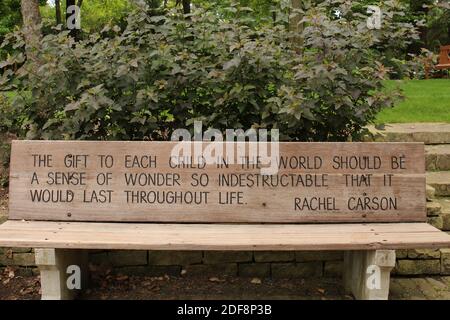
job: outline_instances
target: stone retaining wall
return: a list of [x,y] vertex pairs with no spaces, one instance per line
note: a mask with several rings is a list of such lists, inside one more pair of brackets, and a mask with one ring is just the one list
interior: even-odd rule
[[[116,273],[131,275],[158,276],[211,276],[220,277],[225,275],[231,276],[270,278],[334,277],[342,276],[343,253],[322,251],[316,252],[251,252],[247,251],[231,252],[209,251],[129,251],[118,250],[114,251],[90,251],[90,264],[112,269]],[[397,266],[392,273],[400,276],[437,275],[450,275],[450,248],[437,250],[397,250]],[[35,274],[37,270],[34,265],[34,254],[32,249],[15,249],[1,248],[0,253],[0,267],[11,266],[19,267],[19,273],[23,275]]]

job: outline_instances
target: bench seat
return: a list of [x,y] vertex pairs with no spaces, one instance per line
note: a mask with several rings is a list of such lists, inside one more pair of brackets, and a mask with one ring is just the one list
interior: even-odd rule
[[437,248],[450,247],[450,236],[426,223],[388,223],[358,224],[316,224],[312,225],[264,224],[179,224],[117,223],[20,221],[9,220],[0,226],[0,242],[1,246],[67,249],[109,249],[152,250],[303,250],[341,250],[345,251],[360,250],[367,250],[421,248]]
[[440,64],[435,67],[438,69],[446,69],[450,68],[450,64]]

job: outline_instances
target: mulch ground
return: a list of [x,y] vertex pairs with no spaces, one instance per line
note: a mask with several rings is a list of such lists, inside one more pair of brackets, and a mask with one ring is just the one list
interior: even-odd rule
[[250,299],[350,299],[353,297],[343,294],[339,279],[298,279],[294,280],[284,279],[268,279],[233,277],[167,277],[132,277],[117,275],[109,275],[94,273],[92,279],[92,289],[88,290],[82,298],[87,299],[133,299],[137,300],[148,299],[154,300],[163,299],[171,300],[176,299],[194,299],[198,300],[221,299],[241,300]]
[[[90,288],[78,298],[89,300],[175,300],[179,299],[194,300],[239,300],[270,299],[307,300],[352,299],[351,296],[342,293],[339,279],[323,279],[295,280],[283,279],[275,280],[236,278],[214,278],[152,277],[132,277],[121,275],[109,275],[93,273]],[[25,277],[15,274],[14,269],[7,268],[0,272],[0,300],[35,300],[40,299],[40,287],[39,276],[31,276]]]
[[36,300],[40,299],[40,283],[38,276],[29,277],[31,276],[22,276],[17,274],[17,270],[13,268],[0,268],[0,300]]

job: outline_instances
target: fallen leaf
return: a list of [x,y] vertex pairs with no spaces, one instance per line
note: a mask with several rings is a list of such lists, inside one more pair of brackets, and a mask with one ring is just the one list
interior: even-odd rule
[[20,294],[24,295],[32,293],[34,290],[34,289],[30,287],[28,288],[24,288],[20,290]]
[[15,271],[13,269],[9,268],[6,269],[8,274],[7,273],[7,277],[11,279],[15,277]]
[[128,280],[129,277],[126,275],[120,275],[116,277],[116,280],[119,281],[123,281]]

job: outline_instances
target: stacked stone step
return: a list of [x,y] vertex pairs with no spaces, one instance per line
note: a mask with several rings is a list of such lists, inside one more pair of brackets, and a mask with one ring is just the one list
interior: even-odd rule
[[[450,275],[450,249],[416,249],[414,250],[397,250],[397,263],[393,273],[399,275]],[[439,229],[446,231],[450,233],[450,198],[436,198],[436,192],[434,188],[428,185],[427,186],[427,215],[428,223]]]
[[[426,153],[427,187],[427,212],[428,222],[437,228],[450,233],[450,139],[445,135],[440,135],[438,139],[433,139],[433,137],[428,137],[425,145]],[[417,250],[405,252],[403,251],[398,252],[398,257],[397,272],[401,274],[433,274],[450,275],[450,249],[442,249],[440,250]]]
[[[428,124],[424,123],[416,124],[394,124],[376,128],[372,126],[368,128],[372,135],[365,140],[380,142],[424,142],[426,154],[427,186],[427,215],[428,223],[439,229],[446,231],[450,233],[450,124],[440,123]],[[436,250],[420,250],[397,250],[397,265],[394,272],[400,275],[421,275],[425,274],[434,275],[440,274],[445,275],[450,275],[450,250],[446,249]]]

